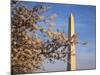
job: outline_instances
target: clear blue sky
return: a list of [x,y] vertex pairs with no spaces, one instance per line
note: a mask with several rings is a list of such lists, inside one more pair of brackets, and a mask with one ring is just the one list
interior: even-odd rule
[[[95,52],[96,48],[95,47],[96,29],[96,8],[95,6],[81,5],[64,4],[63,4],[58,4],[46,3],[42,3],[43,6],[44,5],[48,7],[50,7],[48,12],[47,12],[43,15],[48,16],[49,16],[55,13],[57,14],[57,16],[56,20],[52,21],[55,23],[56,23],[58,29],[59,28],[62,33],[63,28],[61,28],[63,24],[65,32],[67,33],[68,31],[68,18],[71,13],[74,15],[75,19],[75,32],[76,32],[78,36],[78,40],[80,43],[83,42],[87,41],[88,43],[87,45],[83,45],[79,44],[76,46],[77,58],[77,69],[94,69],[95,67]],[[59,61],[58,62],[54,64],[46,63],[44,65],[46,71],[58,71],[62,70],[60,71],[66,70],[66,64],[62,63],[64,62]],[[25,4],[31,9],[32,7],[36,5],[40,5],[41,3],[29,2],[22,2]]]

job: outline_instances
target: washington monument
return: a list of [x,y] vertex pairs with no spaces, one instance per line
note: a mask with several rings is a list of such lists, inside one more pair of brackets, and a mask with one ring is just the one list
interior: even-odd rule
[[[72,71],[76,70],[76,54],[75,47],[75,43],[73,43],[69,45],[68,50],[69,54],[68,52],[67,62],[68,60],[67,65],[67,69],[68,71]],[[74,34],[75,36],[74,23],[74,17],[72,13],[71,14],[69,17],[69,23],[68,27],[69,25],[68,30],[68,36],[69,40]]]

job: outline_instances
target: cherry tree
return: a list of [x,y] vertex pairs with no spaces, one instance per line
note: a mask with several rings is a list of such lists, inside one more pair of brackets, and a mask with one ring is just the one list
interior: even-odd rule
[[[51,22],[51,20],[56,19],[57,14],[55,13],[50,16],[47,18],[41,14],[45,14],[48,10],[49,12],[49,8],[42,5],[35,6],[31,9],[27,8],[28,7],[21,2],[19,1],[11,1],[11,68],[12,74],[32,73],[34,73],[35,72],[42,67],[40,66],[42,65],[44,60],[47,59],[51,62],[56,59],[56,60],[60,60],[65,61],[65,63],[69,61],[66,61],[66,57],[68,53],[69,53],[67,49],[69,45],[73,44],[71,43],[76,43],[76,34],[74,35],[69,39],[68,38],[63,32],[53,31],[52,30],[53,27],[56,27],[56,24]],[[40,22],[42,22],[49,26],[46,28],[40,25],[37,24]],[[40,33],[41,35],[37,34]],[[30,32],[31,34],[31,35],[29,34]],[[42,39],[41,37],[42,35]],[[45,39],[47,40],[44,40]]]

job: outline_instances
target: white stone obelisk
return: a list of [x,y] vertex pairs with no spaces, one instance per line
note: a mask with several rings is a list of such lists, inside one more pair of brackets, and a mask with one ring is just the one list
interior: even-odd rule
[[[75,47],[75,43],[73,43],[69,45],[68,48],[68,53],[69,51],[67,59],[68,62],[67,63],[67,69],[68,71],[72,71],[76,70],[76,54]],[[69,40],[74,34],[75,36],[74,23],[74,17],[71,12],[71,15],[69,17],[69,23],[68,32],[68,36]]]

